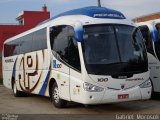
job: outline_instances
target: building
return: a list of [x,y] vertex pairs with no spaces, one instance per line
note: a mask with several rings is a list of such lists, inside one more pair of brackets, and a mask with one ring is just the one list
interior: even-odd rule
[[160,12],[156,12],[158,13],[155,13],[143,16],[138,17],[133,19],[134,22],[143,22],[151,20],[160,19]]
[[50,12],[47,11],[47,8],[45,4],[42,8],[42,11],[24,11],[20,13],[16,19],[18,22],[18,24],[1,24],[0,22],[0,51],[2,51],[3,43],[5,40],[16,35],[28,30],[36,26],[42,22],[50,18]]
[[8,39],[9,38],[26,31],[36,26],[42,22],[48,19],[50,19],[50,12],[47,11],[47,8],[45,4],[44,6],[43,6],[41,11],[22,11],[18,16],[16,19],[18,22],[17,24],[6,24],[0,23],[0,80],[1,78],[1,67],[2,69],[1,64],[2,64],[1,61],[3,45],[4,41]]
[[0,81],[2,77],[2,64],[1,53],[0,54]]

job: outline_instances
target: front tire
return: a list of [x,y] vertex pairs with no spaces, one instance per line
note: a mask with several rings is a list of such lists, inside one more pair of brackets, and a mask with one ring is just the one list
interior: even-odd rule
[[59,97],[59,91],[58,86],[55,82],[52,87],[51,99],[53,104],[54,104],[54,106],[58,108],[62,108],[66,107],[67,103],[68,102],[64,100]]

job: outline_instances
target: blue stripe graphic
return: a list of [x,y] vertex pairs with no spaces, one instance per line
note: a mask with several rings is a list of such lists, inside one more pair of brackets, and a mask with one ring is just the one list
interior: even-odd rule
[[53,68],[56,68],[57,67],[56,62],[56,60],[53,60]]
[[47,87],[50,75],[50,70],[49,70],[46,77],[45,81],[39,93],[40,95],[44,95]]

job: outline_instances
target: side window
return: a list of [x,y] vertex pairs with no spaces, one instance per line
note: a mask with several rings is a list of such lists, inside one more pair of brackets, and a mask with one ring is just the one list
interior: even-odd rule
[[29,34],[20,38],[20,54],[24,54],[29,52],[33,52],[31,50],[32,42],[33,44],[32,38],[32,34]]
[[74,31],[72,27],[68,26],[58,26],[50,28],[50,38],[51,48],[53,51],[54,56],[58,59],[61,60],[62,60],[74,68],[80,71],[81,70],[80,66],[80,62],[78,48],[77,41],[75,39],[74,35]]
[[146,26],[143,26],[139,27],[139,28],[145,41],[146,47],[148,52],[152,54],[153,56],[154,54],[153,47],[151,38],[150,33],[150,31],[148,27]]
[[4,45],[4,57],[7,57],[19,54],[23,54],[28,53],[34,51],[40,50],[47,49],[47,37],[46,28],[39,30],[35,32],[22,37],[18,39],[12,41],[5,44]]
[[20,41],[21,40],[17,39],[16,40],[9,42],[5,44],[4,45],[4,57],[14,56],[15,55],[19,54]]
[[32,51],[43,50],[43,49],[47,49],[47,41],[46,28],[39,30],[33,33],[33,40],[32,47]]
[[68,35],[68,30],[66,26],[61,26],[53,28],[57,33],[54,33],[58,36],[55,36],[54,41],[55,42],[51,43],[52,48],[53,48],[52,50],[56,52],[56,57],[61,59],[67,63],[68,63],[68,37],[67,33]]

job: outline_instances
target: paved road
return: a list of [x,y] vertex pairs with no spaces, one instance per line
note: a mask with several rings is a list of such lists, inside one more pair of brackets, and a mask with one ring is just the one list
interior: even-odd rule
[[12,93],[12,90],[10,90],[4,87],[5,86],[0,86],[0,114],[3,113],[22,114],[98,114],[123,114],[160,114],[160,99],[144,101],[137,101],[121,103],[112,104],[98,105],[97,105],[86,107],[80,104],[72,103],[69,104],[68,108],[62,109],[58,109],[53,106],[50,101],[49,98],[40,96],[34,96],[34,95],[26,97],[15,98]]

